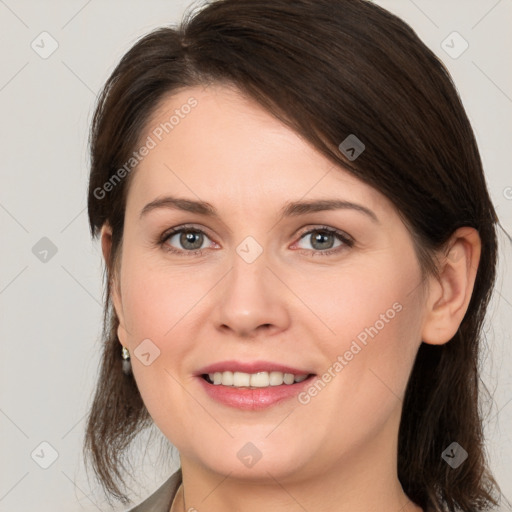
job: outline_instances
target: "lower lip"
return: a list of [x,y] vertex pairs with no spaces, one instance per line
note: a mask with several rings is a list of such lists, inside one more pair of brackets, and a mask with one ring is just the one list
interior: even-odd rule
[[197,377],[207,394],[214,400],[225,405],[239,409],[250,410],[259,410],[267,408],[280,402],[297,396],[305,387],[309,385],[315,376],[313,374],[303,381],[298,383],[250,389],[248,388],[238,388],[231,386],[215,385],[208,382],[201,376]]

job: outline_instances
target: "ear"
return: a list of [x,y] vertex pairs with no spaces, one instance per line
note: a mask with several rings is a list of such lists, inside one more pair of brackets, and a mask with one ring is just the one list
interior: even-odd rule
[[440,258],[440,275],[439,280],[433,278],[430,283],[425,315],[422,328],[422,340],[427,344],[440,345],[446,343],[455,335],[463,319],[469,304],[474,286],[481,253],[481,241],[477,230],[470,227],[463,227],[456,230],[446,245],[448,251],[443,251]]
[[111,297],[114,307],[115,313],[119,321],[118,332],[117,330],[119,340],[123,346],[127,346],[127,331],[125,327],[125,321],[123,312],[120,288],[120,284],[118,280],[118,273],[114,266],[111,267],[111,263],[110,259],[112,247],[112,229],[108,223],[106,223],[102,226],[100,235],[102,251],[106,266],[109,280]]

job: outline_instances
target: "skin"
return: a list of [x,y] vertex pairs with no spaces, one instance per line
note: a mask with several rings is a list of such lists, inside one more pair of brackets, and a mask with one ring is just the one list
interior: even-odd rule
[[[461,228],[452,235],[449,257],[439,256],[441,280],[429,279],[422,287],[420,269],[410,235],[392,203],[383,194],[334,165],[296,134],[256,104],[233,89],[218,85],[186,89],[166,98],[154,114],[142,139],[192,96],[199,104],[138,164],[127,197],[122,253],[112,278],[114,307],[120,322],[118,340],[130,350],[134,376],[146,406],[159,429],[179,449],[184,481],[184,510],[293,512],[422,511],[404,493],[397,476],[397,440],[402,401],[414,358],[421,343],[444,344],[456,333],[469,303],[480,256],[480,240],[474,228]],[[292,398],[261,411],[240,410],[217,403],[207,396],[194,373],[206,364],[227,360],[267,360],[307,369],[320,377],[367,327],[371,326],[397,302],[403,307],[306,406]],[[345,199],[373,210],[379,223],[359,211],[348,209],[315,212],[279,220],[279,211],[288,200]],[[150,201],[169,195],[206,201],[219,210],[219,219],[169,208],[154,209],[141,217],[141,211]],[[204,232],[202,255],[190,255],[177,234],[159,246],[157,239],[169,228],[190,224]],[[329,256],[307,231],[325,226],[340,230],[356,240],[351,248],[331,235],[323,242],[341,250]],[[235,250],[247,236],[253,236],[264,252],[250,265]],[[159,348],[161,354],[147,367],[134,354],[135,348],[147,338]],[[236,454],[249,441],[261,451],[261,459],[249,469]],[[103,253],[108,262],[112,232],[106,224],[102,231]],[[169,246],[182,251],[182,256],[165,250]]]

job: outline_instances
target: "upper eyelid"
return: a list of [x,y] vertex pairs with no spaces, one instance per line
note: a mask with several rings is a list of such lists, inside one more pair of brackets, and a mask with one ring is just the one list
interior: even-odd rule
[[195,231],[201,232],[206,235],[210,238],[213,238],[208,234],[208,230],[202,227],[197,227],[193,225],[189,225],[185,224],[186,225],[179,225],[175,227],[165,230],[161,237],[163,241],[167,240],[171,236],[186,230]]

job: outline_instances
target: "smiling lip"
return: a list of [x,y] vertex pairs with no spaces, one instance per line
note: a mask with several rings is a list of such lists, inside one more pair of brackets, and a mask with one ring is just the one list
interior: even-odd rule
[[[290,398],[296,397],[306,386],[310,385],[312,380],[316,376],[312,372],[265,361],[257,361],[249,363],[243,363],[235,361],[224,361],[205,366],[199,370],[196,376],[202,388],[210,398],[224,405],[244,410],[262,410]],[[251,373],[278,371],[284,373],[291,373],[295,375],[309,375],[304,381],[291,384],[284,384],[277,386],[272,386],[261,388],[237,387],[211,384],[203,377],[209,373],[222,372],[224,371]]]

